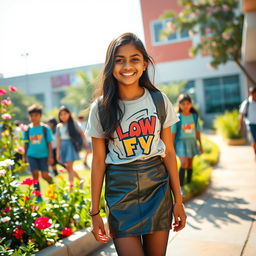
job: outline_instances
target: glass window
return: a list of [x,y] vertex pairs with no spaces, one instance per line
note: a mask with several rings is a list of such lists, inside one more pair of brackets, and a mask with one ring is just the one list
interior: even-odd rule
[[175,33],[170,34],[166,39],[161,39],[161,31],[167,27],[167,23],[171,21],[171,19],[164,19],[166,20],[161,20],[153,21],[152,24],[152,36],[153,42],[154,44],[165,43],[173,42],[178,40],[188,38],[189,36],[188,32],[178,33],[177,32]]
[[218,113],[223,112],[226,110],[231,110],[235,108],[238,108],[241,100],[239,76],[235,75],[236,76],[228,76],[216,78],[212,78],[206,79],[203,80],[204,86],[205,101],[206,109],[206,113]]

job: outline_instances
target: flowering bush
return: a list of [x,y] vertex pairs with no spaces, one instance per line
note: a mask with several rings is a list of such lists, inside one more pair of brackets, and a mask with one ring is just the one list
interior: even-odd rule
[[[78,185],[71,188],[67,186],[67,184],[61,175],[59,174],[60,186],[50,185],[48,190],[45,195],[45,200],[39,204],[36,200],[41,195],[40,191],[36,191],[33,187],[38,181],[31,178],[26,178],[20,183],[17,170],[24,164],[15,160],[15,154],[25,152],[21,150],[22,144],[14,133],[15,126],[12,123],[13,116],[12,113],[12,104],[10,98],[2,98],[6,95],[7,89],[0,89],[0,112],[3,113],[3,108],[5,114],[0,116],[1,133],[0,140],[0,148],[1,152],[0,159],[0,247],[0,255],[35,255],[35,252],[56,242],[57,240],[68,236],[78,229],[84,228],[88,226],[90,220],[87,213],[90,207],[89,194],[89,190],[88,186],[85,190],[80,190]],[[16,93],[16,87],[9,87],[9,91]],[[24,126],[19,127],[24,130]]]

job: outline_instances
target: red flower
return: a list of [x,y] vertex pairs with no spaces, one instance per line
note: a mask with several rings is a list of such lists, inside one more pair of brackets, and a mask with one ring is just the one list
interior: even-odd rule
[[71,234],[72,236],[72,228],[65,228],[61,230],[62,234],[66,237],[70,236]]
[[0,89],[0,96],[3,95],[7,94],[6,93],[6,90],[4,89]]
[[13,86],[9,86],[9,90],[13,92],[16,92],[17,90],[17,88]]
[[48,221],[51,220],[47,217],[43,216],[38,218],[33,222],[35,223],[35,227],[41,230],[44,229],[46,229],[51,226],[51,223]]
[[24,234],[24,231],[22,229],[21,230],[19,226],[16,226],[16,228],[12,235],[17,239],[21,239],[23,234]]
[[9,207],[6,207],[4,210],[3,208],[3,212],[10,212],[11,211],[11,207],[7,206]]
[[31,193],[36,196],[36,197],[41,196],[41,192],[38,190],[36,190]]
[[34,184],[38,184],[38,180],[30,178],[26,178],[28,179],[23,180],[21,184],[24,185],[29,185],[30,186]]
[[30,197],[28,196],[23,196],[23,200],[26,201],[30,199]]

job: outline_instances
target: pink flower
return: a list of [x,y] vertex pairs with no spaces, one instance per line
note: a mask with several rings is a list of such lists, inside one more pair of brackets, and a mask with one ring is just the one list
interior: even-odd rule
[[41,196],[41,192],[38,190],[36,190],[32,192],[32,194],[38,197],[39,196]]
[[20,123],[19,128],[23,131],[27,131],[28,129],[27,125],[21,124]]
[[29,185],[30,186],[34,184],[38,184],[38,180],[30,178],[26,178],[28,179],[23,180],[21,184],[24,185]]
[[22,146],[18,146],[17,151],[18,153],[23,154],[24,154],[25,151],[23,147]]
[[6,113],[7,114],[2,114],[2,118],[6,120],[9,119],[11,119],[12,118],[10,114]]
[[6,109],[1,109],[3,110],[0,112],[4,113],[8,111]]
[[4,89],[0,89],[0,96],[5,95],[6,94],[6,90]]
[[63,173],[66,171],[63,169],[59,169],[58,172]]
[[12,92],[16,92],[17,90],[17,88],[13,86],[9,86],[9,90]]
[[230,9],[228,5],[223,5],[223,9],[224,11],[228,11]]
[[61,230],[62,234],[66,237],[70,236],[71,234],[72,236],[72,228],[65,228]]
[[19,226],[17,226],[13,234],[11,234],[15,237],[17,238],[15,239],[21,239],[23,234],[24,234],[24,231],[22,229],[21,230]]
[[37,211],[39,208],[39,206],[37,205],[31,205],[32,212],[33,211]]
[[7,99],[5,99],[1,101],[1,104],[7,106],[11,105],[12,101],[11,103],[11,100]]
[[2,176],[6,174],[6,170],[2,169],[0,171],[0,176]]
[[51,225],[50,221],[49,223],[50,219],[47,217],[43,216],[38,218],[33,222],[35,223],[35,227],[41,230],[44,229],[46,229],[50,227]]
[[11,207],[7,206],[9,207],[6,207],[4,210],[3,208],[3,212],[10,212],[11,211]]
[[210,28],[206,28],[205,31],[206,34],[211,33],[211,29]]
[[229,33],[225,32],[223,32],[222,35],[223,38],[227,40],[228,40],[232,37],[231,36]]

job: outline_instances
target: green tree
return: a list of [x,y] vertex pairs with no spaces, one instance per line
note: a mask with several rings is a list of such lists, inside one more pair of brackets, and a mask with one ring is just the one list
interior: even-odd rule
[[172,103],[175,104],[179,95],[182,93],[184,88],[187,83],[186,81],[179,81],[177,82],[172,82],[167,84],[163,84],[159,86],[161,90],[162,91],[163,91]]
[[96,89],[97,83],[97,79],[99,75],[99,70],[97,69],[93,69],[89,71],[91,72],[86,73],[82,72],[78,72],[77,74],[80,80],[80,84],[78,86],[68,87],[66,89],[66,95],[62,100],[61,102],[76,109],[77,112],[81,112],[80,111],[87,108],[91,102],[93,97],[94,92]]
[[190,56],[193,57],[200,52],[210,55],[212,59],[209,65],[211,68],[216,69],[220,64],[224,64],[230,61],[233,61],[237,64],[254,86],[256,86],[256,82],[242,64],[241,61],[241,49],[243,25],[243,15],[239,10],[239,0],[178,0],[182,8],[182,12],[176,13],[170,10],[161,15],[160,19],[170,19],[170,22],[167,23],[167,27],[162,31],[162,37],[164,38],[177,31],[182,32],[188,31],[191,36],[198,34],[201,38],[200,42],[191,48],[189,52]]

